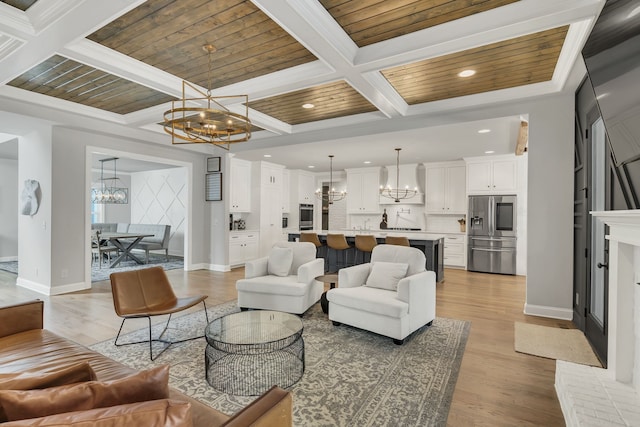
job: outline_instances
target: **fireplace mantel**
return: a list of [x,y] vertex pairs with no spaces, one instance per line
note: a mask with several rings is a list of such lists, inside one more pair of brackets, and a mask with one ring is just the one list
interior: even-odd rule
[[[640,314],[640,287],[634,284],[640,281],[640,210],[626,210],[624,211],[595,211],[590,213],[610,227],[606,237],[609,241],[608,278],[608,305],[607,330],[608,342],[607,369],[602,369],[558,361],[556,367],[556,388],[567,426],[600,425],[640,425]],[[592,394],[588,396],[580,391],[588,388]]]

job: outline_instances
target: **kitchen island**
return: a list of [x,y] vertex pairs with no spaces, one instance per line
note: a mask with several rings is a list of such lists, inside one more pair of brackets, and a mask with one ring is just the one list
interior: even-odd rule
[[[327,234],[344,234],[347,242],[354,247],[355,235],[373,235],[379,244],[384,244],[386,236],[399,236],[408,238],[410,246],[420,250],[426,255],[426,269],[436,273],[436,282],[444,281],[443,253],[444,249],[444,236],[420,231],[390,230],[307,230],[304,231],[318,234],[320,241],[325,244]],[[288,241],[297,241],[300,236],[300,231],[292,231],[288,233]],[[329,267],[329,271],[336,271],[336,266],[330,263]]]

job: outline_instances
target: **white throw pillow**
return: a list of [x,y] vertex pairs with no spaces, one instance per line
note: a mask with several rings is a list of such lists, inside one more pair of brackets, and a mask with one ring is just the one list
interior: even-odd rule
[[405,277],[408,269],[408,263],[376,262],[372,262],[371,271],[366,282],[366,286],[389,290],[396,291],[398,283],[401,279]]
[[277,276],[284,277],[289,275],[289,271],[291,267],[293,259],[293,250],[290,248],[283,248],[275,247],[271,249],[268,260],[268,274]]

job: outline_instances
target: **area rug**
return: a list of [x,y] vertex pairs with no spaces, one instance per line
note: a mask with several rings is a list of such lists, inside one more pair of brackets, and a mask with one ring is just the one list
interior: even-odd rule
[[586,339],[582,331],[575,329],[567,329],[515,322],[515,351],[542,357],[598,367],[602,366]]
[[[334,327],[317,303],[303,315],[306,364],[305,372],[301,380],[289,389],[293,394],[295,426],[445,426],[470,327],[470,322],[437,317],[431,327],[423,327],[407,338],[404,345],[398,346],[389,338],[344,325]],[[235,413],[256,398],[223,394],[209,386],[205,379],[204,364],[205,340],[200,339],[174,345],[152,363],[149,359],[147,344],[115,348],[112,340],[96,344],[90,348],[137,369],[144,369],[162,364],[170,364],[170,385],[227,414]],[[203,311],[172,319],[172,335],[180,328],[182,335],[202,333],[205,323]],[[238,311],[235,300],[209,309],[210,319]],[[127,335],[125,339],[141,339],[145,334],[144,329]]]
[[[92,276],[91,281],[94,282],[109,280],[109,275],[114,272],[134,270],[145,268],[152,266],[161,266],[166,270],[179,269],[184,267],[184,261],[183,257],[169,256],[169,261],[166,261],[165,255],[159,254],[149,254],[149,263],[141,265],[132,260],[128,260],[120,263],[114,268],[109,268],[108,264],[104,264],[100,269],[95,262],[92,266]],[[6,262],[0,262],[0,269],[14,274],[18,274],[18,261],[10,261]],[[144,262],[144,254],[142,254],[142,259]]]

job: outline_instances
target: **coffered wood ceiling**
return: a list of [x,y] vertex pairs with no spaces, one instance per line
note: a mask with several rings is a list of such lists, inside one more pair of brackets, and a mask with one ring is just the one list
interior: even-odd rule
[[[249,103],[251,108],[285,122],[293,125],[355,114],[376,111],[376,108],[346,82],[342,81],[304,89]],[[300,108],[305,104],[312,104],[314,108]]]
[[126,114],[156,105],[168,102],[175,98],[149,88],[63,57],[59,55],[55,55],[7,84],[15,87],[27,90],[119,114]]
[[[80,115],[146,132],[146,140],[167,144],[170,139],[158,124],[172,99],[180,98],[183,79],[206,90],[208,86],[208,58],[201,46],[211,43],[216,49],[212,56],[212,94],[225,95],[247,94],[254,131],[252,141],[234,146],[237,151],[315,141],[337,135],[390,132],[431,123],[434,114],[530,97],[554,94],[566,89],[565,85],[591,27],[603,5],[604,0],[300,0],[136,0],[126,1],[80,0],[0,1],[0,98],[17,102],[21,114],[36,114],[29,105],[57,110],[76,126]],[[472,67],[477,74],[462,80],[456,73]],[[243,105],[226,105],[232,110],[242,110]],[[304,103],[314,103],[314,109],[302,109]]]
[[425,1],[407,0],[392,1],[376,0],[360,0],[356,1],[342,0],[321,0],[322,4],[350,37],[358,46],[362,47],[431,27],[512,3],[519,0],[429,0]]
[[[563,27],[503,41],[456,53],[397,67],[381,71],[409,105],[492,91],[551,80],[568,28]],[[458,73],[464,70],[472,70],[476,73],[471,77],[459,77]]]

